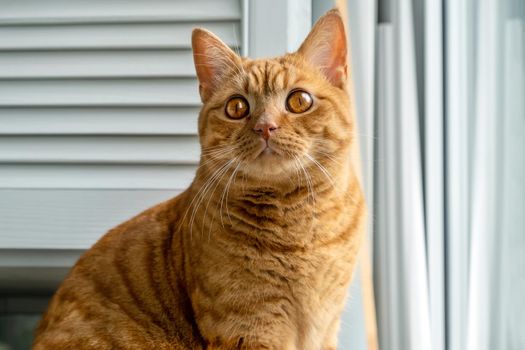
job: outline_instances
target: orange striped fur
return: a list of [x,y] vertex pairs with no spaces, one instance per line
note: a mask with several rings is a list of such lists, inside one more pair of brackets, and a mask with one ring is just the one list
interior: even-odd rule
[[[350,150],[355,145],[354,122],[346,89],[346,40],[339,12],[332,10],[320,19],[298,52],[276,58],[253,60],[239,57],[211,33],[197,28],[193,35],[195,60],[203,105],[199,118],[199,133],[202,150],[200,166],[190,187],[177,197],[156,206],[111,230],[82,256],[55,294],[37,330],[34,349],[238,349],[321,350],[336,349],[340,318],[361,240],[366,209],[359,182],[351,165]],[[289,92],[299,88],[311,94],[314,103],[307,112],[295,114],[285,108]],[[242,96],[249,104],[249,116],[234,121],[225,114],[225,104],[231,96]],[[266,144],[257,128],[261,121],[270,121],[276,125]]]

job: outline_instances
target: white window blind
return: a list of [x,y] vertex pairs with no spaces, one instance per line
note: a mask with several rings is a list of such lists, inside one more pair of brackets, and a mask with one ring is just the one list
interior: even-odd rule
[[240,0],[146,1],[118,0],[70,1],[63,0],[37,1],[16,1],[0,0],[0,247],[3,251],[45,249],[82,250],[87,248],[110,228],[153,204],[170,197],[186,187],[193,177],[198,159],[197,119],[200,103],[190,44],[191,30],[198,26],[211,30],[236,49],[240,49],[242,39],[241,32],[242,8]]

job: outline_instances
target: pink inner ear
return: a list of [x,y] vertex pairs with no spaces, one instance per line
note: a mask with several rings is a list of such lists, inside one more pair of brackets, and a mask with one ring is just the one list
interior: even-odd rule
[[194,61],[197,75],[199,82],[199,88],[201,99],[205,102],[213,93],[216,88],[221,77],[231,66],[239,64],[239,58],[230,48],[217,37],[210,32],[202,29],[194,29],[192,36],[192,42]]
[[[347,69],[346,54],[343,54],[334,47],[327,47],[326,50],[333,55],[331,55],[323,60],[314,65],[321,67],[321,70],[329,81],[336,86],[341,86],[345,82],[347,74]],[[346,51],[346,47],[342,48],[342,50]]]
[[318,68],[332,84],[339,87],[343,87],[346,81],[347,71],[347,45],[344,25],[338,11],[331,11],[320,18],[302,45],[299,51],[310,63]]

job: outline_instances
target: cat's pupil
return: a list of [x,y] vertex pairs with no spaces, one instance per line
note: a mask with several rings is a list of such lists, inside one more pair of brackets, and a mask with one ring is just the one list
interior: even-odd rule
[[226,114],[229,118],[235,119],[239,119],[243,118],[249,114],[249,107],[248,103],[244,98],[240,97],[234,97],[227,101],[225,110]]
[[312,96],[307,92],[302,90],[292,91],[287,100],[287,108],[290,112],[297,113],[301,113],[305,112],[310,109],[313,103]]

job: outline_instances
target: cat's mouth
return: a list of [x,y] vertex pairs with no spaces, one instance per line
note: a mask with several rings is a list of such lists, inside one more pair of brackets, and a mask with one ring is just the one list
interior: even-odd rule
[[256,155],[255,159],[259,158],[276,156],[281,155],[281,153],[276,147],[271,145],[267,142],[265,142],[260,149]]
[[269,146],[267,146],[260,152],[259,156],[266,156],[278,153],[275,150]]
[[274,176],[280,176],[279,178],[284,179],[283,174],[289,174],[293,169],[293,159],[289,156],[287,151],[272,142],[266,143],[260,145],[253,153],[253,161],[247,163],[245,170],[254,176],[259,178],[262,180],[276,179]]

